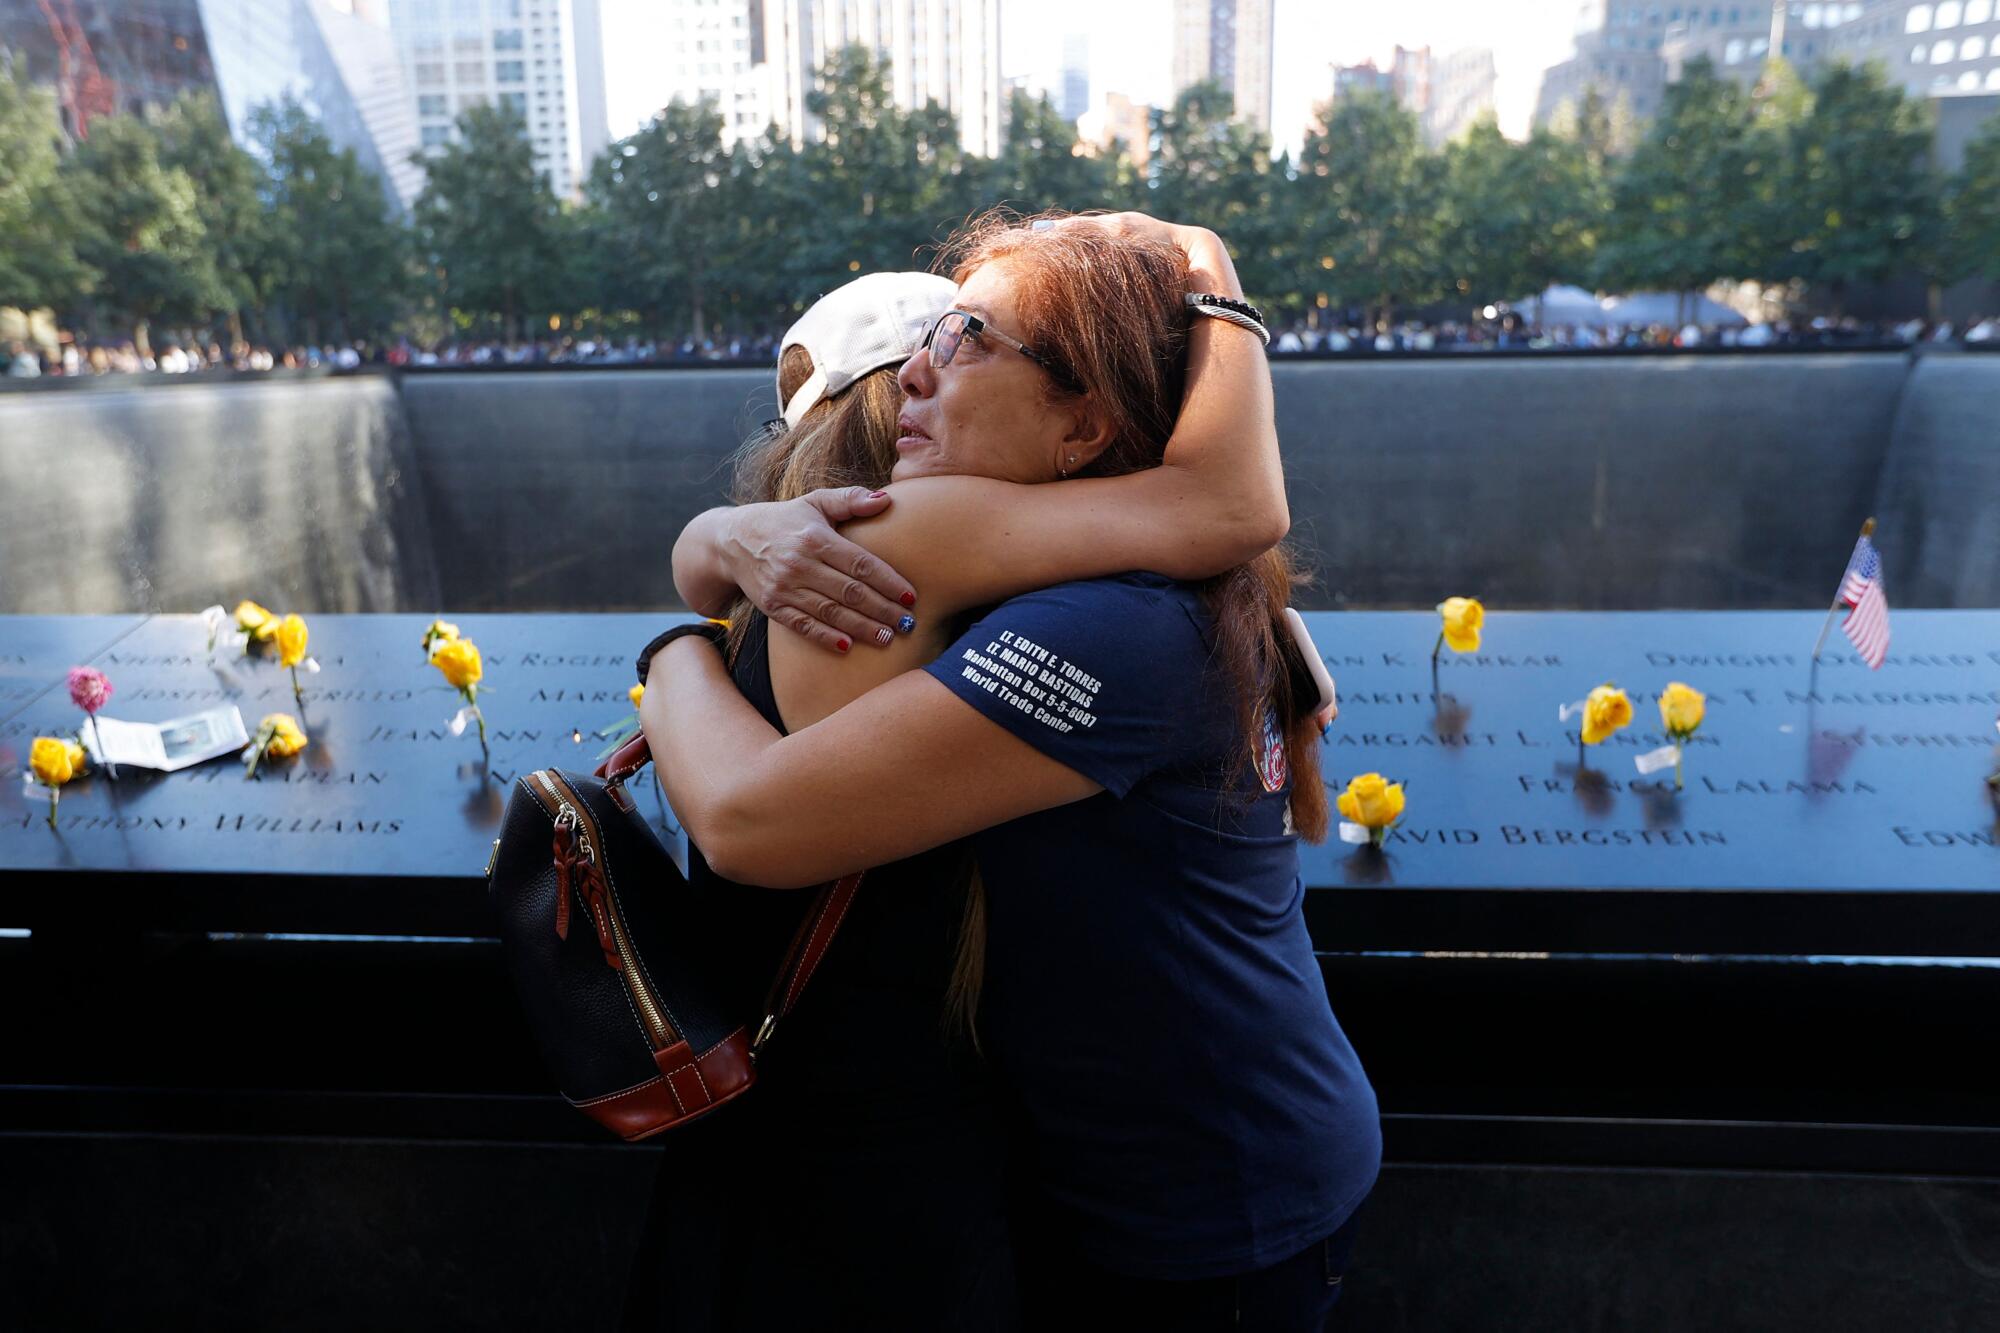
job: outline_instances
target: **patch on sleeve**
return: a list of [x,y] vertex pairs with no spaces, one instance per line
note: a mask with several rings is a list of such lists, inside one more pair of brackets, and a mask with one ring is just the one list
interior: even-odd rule
[[1289,782],[1289,766],[1284,736],[1273,708],[1267,706],[1260,735],[1253,746],[1253,761],[1261,783],[1267,792],[1275,793],[1285,789]]

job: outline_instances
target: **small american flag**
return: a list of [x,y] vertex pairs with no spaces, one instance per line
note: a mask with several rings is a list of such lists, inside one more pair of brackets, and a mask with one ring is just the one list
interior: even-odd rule
[[1850,609],[1841,626],[1860,657],[1873,669],[1879,669],[1884,662],[1890,641],[1889,610],[1883,587],[1881,558],[1865,534],[1858,541],[1842,582],[1839,598]]

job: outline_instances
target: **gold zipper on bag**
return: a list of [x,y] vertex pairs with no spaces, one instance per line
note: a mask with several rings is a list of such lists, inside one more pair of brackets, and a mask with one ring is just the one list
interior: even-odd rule
[[552,805],[558,828],[569,828],[606,890],[599,896],[625,981],[656,1051],[671,1046],[678,1038],[644,978],[596,851],[600,840],[595,820],[582,800],[562,779],[548,770],[536,770],[532,776],[546,789],[545,805]]

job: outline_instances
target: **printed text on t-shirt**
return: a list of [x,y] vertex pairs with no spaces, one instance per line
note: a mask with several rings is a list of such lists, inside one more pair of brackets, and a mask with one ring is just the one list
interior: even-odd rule
[[1048,649],[1005,630],[981,652],[970,648],[963,650],[961,676],[1013,708],[1060,733],[1093,726],[1098,718],[1093,711],[1102,682]]

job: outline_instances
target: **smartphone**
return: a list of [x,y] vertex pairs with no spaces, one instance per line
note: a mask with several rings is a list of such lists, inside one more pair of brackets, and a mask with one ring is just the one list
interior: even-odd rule
[[1302,617],[1295,609],[1287,606],[1282,614],[1294,641],[1318,691],[1317,712],[1333,707],[1336,702],[1335,684],[1308,632]]

